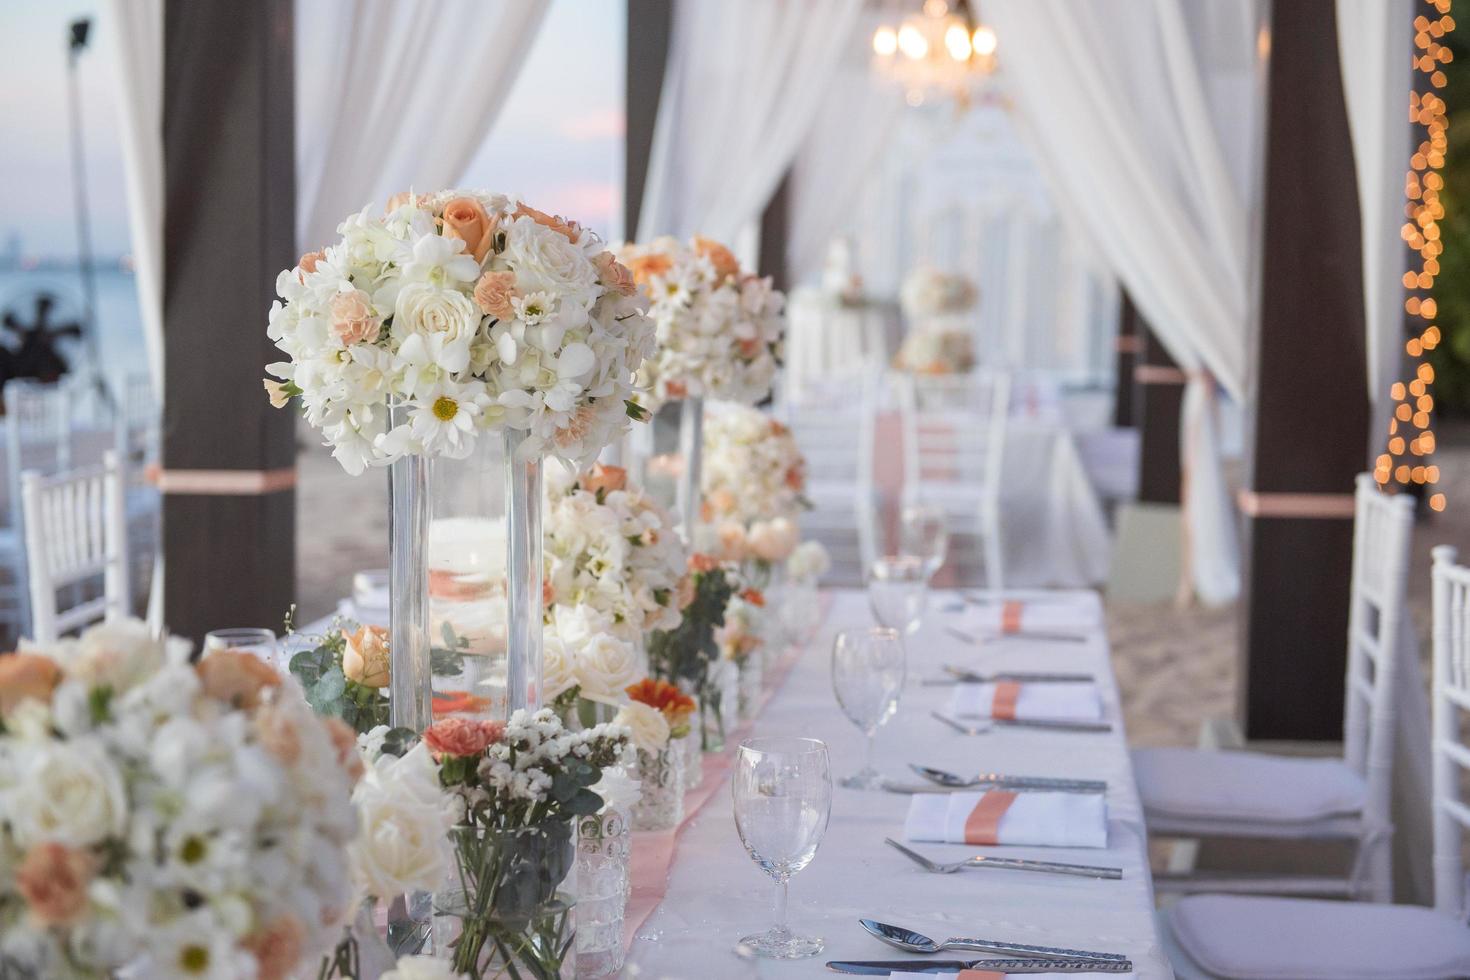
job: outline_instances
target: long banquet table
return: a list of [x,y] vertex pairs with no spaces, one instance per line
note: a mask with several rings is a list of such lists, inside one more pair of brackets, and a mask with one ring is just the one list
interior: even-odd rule
[[[1105,779],[1109,783],[1107,849],[984,848],[928,843],[915,848],[938,860],[956,860],[975,853],[1122,867],[1123,880],[1099,880],[1009,871],[972,870],[950,875],[927,874],[882,842],[885,837],[901,838],[909,796],[835,788],[830,825],[814,861],[790,882],[790,923],[795,930],[824,937],[827,951],[813,959],[789,962],[751,961],[731,951],[739,937],[771,925],[773,885],[747,855],[735,830],[727,771],[721,766],[719,786],[661,849],[673,848],[666,877],[634,882],[647,905],[650,883],[658,902],[633,929],[626,977],[719,979],[835,976],[823,968],[828,959],[891,959],[903,955],[867,936],[856,921],[865,916],[913,928],[938,940],[962,936],[1125,953],[1134,961],[1136,978],[1171,978],[1155,927],[1145,834],[1104,629],[1090,630],[1085,644],[1004,640],[978,647],[965,644],[943,630],[958,597],[942,592],[932,598],[924,626],[908,643],[909,678],[897,714],[878,734],[876,764],[891,778],[914,783],[905,766],[912,761],[958,771]],[[1023,729],[998,730],[983,736],[962,736],[929,717],[931,710],[944,710],[951,687],[919,685],[920,678],[937,677],[942,663],[963,663],[977,668],[1085,671],[1094,674],[1112,733],[1076,733]],[[828,652],[836,630],[873,623],[862,591],[838,591],[815,638],[802,650],[754,725],[757,734],[819,737],[829,746],[835,779],[862,765],[863,737],[837,708],[829,681]],[[1095,592],[1051,592],[1046,596],[1097,604]],[[945,954],[946,958],[971,958],[982,954]]]

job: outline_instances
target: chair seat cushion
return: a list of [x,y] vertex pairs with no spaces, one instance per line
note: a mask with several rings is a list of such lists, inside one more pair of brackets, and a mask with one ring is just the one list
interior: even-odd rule
[[1142,804],[1149,815],[1228,822],[1303,823],[1361,813],[1367,791],[1363,779],[1341,760],[1287,757],[1248,752],[1177,749],[1138,749],[1132,754]]
[[1470,930],[1446,914],[1422,907],[1248,896],[1201,895],[1184,898],[1165,911],[1165,920],[1176,946],[1209,975],[1226,980],[1439,980],[1470,976]]

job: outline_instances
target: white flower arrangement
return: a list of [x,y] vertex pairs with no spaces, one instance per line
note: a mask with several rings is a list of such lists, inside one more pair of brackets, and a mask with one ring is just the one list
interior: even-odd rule
[[[600,639],[615,639],[639,649],[647,631],[673,629],[681,619],[682,600],[687,597],[687,555],[669,514],[642,489],[628,482],[623,469],[600,465],[580,475],[549,469],[544,531],[548,618],[575,659],[606,657],[607,651],[597,649]],[[597,693],[608,685],[586,684],[584,688]]]
[[784,561],[797,544],[799,534],[794,520],[807,505],[803,495],[805,484],[805,461],[791,432],[785,425],[753,408],[723,404],[707,414],[704,427],[704,452],[701,482],[703,494],[702,515],[719,539],[717,549],[726,560],[756,559],[767,562]]
[[657,327],[657,354],[643,365],[639,375],[640,403],[654,410],[667,401],[702,396],[754,405],[768,395],[780,359],[785,326],[783,311],[785,295],[774,289],[770,280],[743,272],[733,254],[719,243],[696,236],[688,245],[671,237],[660,237],[645,245],[624,245],[616,254],[650,298],[649,312]]
[[903,313],[909,320],[918,320],[932,317],[956,315],[970,311],[978,300],[979,294],[974,284],[969,278],[959,274],[942,272],[930,267],[920,267],[911,272],[904,280],[900,288],[900,302]]
[[969,373],[976,365],[972,333],[965,327],[923,326],[910,330],[894,357],[893,365],[896,369],[913,374],[930,375],[952,375]]
[[803,583],[814,583],[831,570],[831,559],[826,547],[817,541],[806,541],[796,547],[786,562],[786,570],[788,578],[793,581]]
[[422,742],[399,757],[381,751],[390,729],[380,726],[358,738],[367,762],[366,773],[353,792],[353,802],[358,811],[359,833],[349,848],[353,880],[367,896],[380,901],[390,901],[397,896],[414,891],[433,891],[443,886],[453,866],[453,849],[448,833],[457,821],[456,805],[439,784],[437,767]]
[[745,588],[733,594],[726,604],[723,624],[715,630],[715,636],[722,658],[740,664],[753,653],[759,650],[765,641],[766,615],[764,594],[756,588]]
[[350,790],[362,763],[347,725],[314,716],[295,684],[246,651],[216,650],[192,668],[187,661],[188,643],[152,640],[144,623],[126,622],[92,628],[79,639],[0,657],[0,971],[53,978],[106,976],[126,966],[143,966],[149,978],[285,976],[331,946],[353,906],[347,847],[359,828]]
[[630,274],[592,233],[504,196],[476,191],[446,191],[435,194],[395,196],[382,217],[365,210],[343,221],[340,240],[278,275],[268,334],[289,359],[268,365],[267,392],[278,407],[299,396],[306,420],[320,431],[344,470],[356,474],[409,453],[462,458],[486,431],[508,429],[526,433],[519,452],[585,461],[627,429],[628,415],[644,415],[631,401],[634,372],[653,352],[654,332]]

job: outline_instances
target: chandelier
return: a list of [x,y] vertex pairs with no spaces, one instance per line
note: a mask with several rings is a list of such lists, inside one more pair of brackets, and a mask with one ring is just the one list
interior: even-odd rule
[[876,74],[902,87],[909,105],[918,106],[929,102],[952,99],[962,107],[967,106],[995,70],[997,41],[994,30],[980,21],[976,12],[977,4],[962,0],[952,4],[942,0],[925,0],[920,11],[908,14],[895,26],[883,22],[872,36],[873,68]]

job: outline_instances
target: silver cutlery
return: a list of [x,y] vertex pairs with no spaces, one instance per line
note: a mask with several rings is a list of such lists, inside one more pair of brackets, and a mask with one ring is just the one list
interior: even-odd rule
[[825,965],[831,971],[845,974],[882,976],[897,972],[911,972],[940,974],[957,973],[963,970],[993,971],[1008,974],[1065,973],[1099,973],[1116,974],[1133,972],[1131,960],[1061,960],[1036,958],[960,960],[904,960],[828,961]]
[[[988,635],[983,638],[986,642],[1019,641],[1058,642],[1085,643],[1089,638],[1085,634],[1049,631],[1036,631],[1026,630],[1021,632],[1000,633],[993,635]],[[952,626],[944,626],[945,631],[952,636],[970,645],[979,645],[982,641],[982,637],[964,631]]]
[[1106,722],[1079,721],[1060,719],[987,719],[981,723],[967,725],[937,711],[932,711],[931,716],[961,733],[970,736],[989,734],[995,726],[1040,729],[1058,731],[1081,732],[1110,732],[1113,728]]
[[986,675],[955,665],[943,665],[942,670],[958,681],[969,683],[991,683],[1005,681],[1027,683],[1093,682],[1095,678],[1091,673],[1071,672],[1046,672],[1004,671]]
[[961,600],[968,604],[979,606],[1003,605],[1009,602],[1019,602],[1024,606],[1065,604],[1074,601],[1072,597],[1068,596],[1037,594],[1026,597],[994,595],[973,591],[965,591],[960,593]]
[[983,773],[972,776],[966,776],[931,767],[909,763],[909,768],[919,775],[940,786],[955,789],[962,789],[980,786],[991,786],[1003,789],[1033,789],[1088,793],[1101,793],[1107,790],[1107,781],[1080,779],[1004,775],[995,773]]
[[930,954],[948,951],[971,951],[1023,957],[1059,960],[1109,961],[1126,961],[1127,957],[1120,954],[1023,944],[985,939],[952,938],[940,943],[927,936],[910,929],[869,919],[859,919],[860,925],[874,937],[891,946],[909,952]]
[[1118,880],[1122,878],[1122,868],[1009,858],[1001,858],[979,855],[956,862],[935,862],[889,837],[884,841],[931,873],[950,874],[964,870],[979,869],[991,869],[1025,871],[1101,879]]

